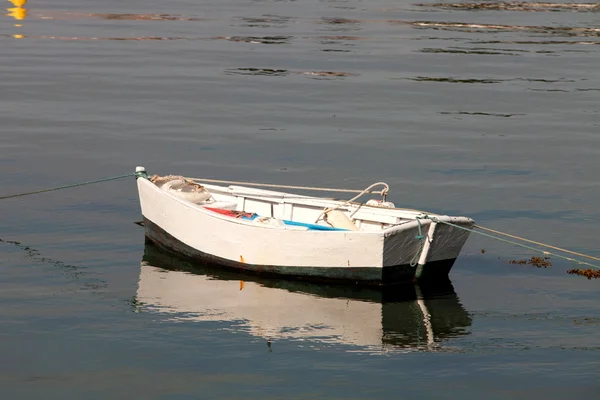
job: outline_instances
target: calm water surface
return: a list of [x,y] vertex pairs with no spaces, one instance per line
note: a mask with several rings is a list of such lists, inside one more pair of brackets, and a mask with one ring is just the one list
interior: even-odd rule
[[[6,0],[0,20],[0,169],[0,196],[127,173],[142,164],[152,173],[359,189],[382,179],[391,185],[390,199],[398,205],[473,217],[477,223],[600,257],[600,188],[597,175],[600,152],[600,9],[593,3],[424,3],[402,1],[141,1],[123,2]],[[406,398],[528,399],[599,398],[600,282],[566,274],[573,264],[553,258],[549,269],[507,263],[534,253],[479,237],[470,238],[447,283],[434,287],[409,287],[393,293],[262,280],[189,265],[144,244],[134,180],[125,180],[1,201],[0,248],[0,394],[5,398],[94,399],[142,397],[156,399],[219,398],[301,399]]]

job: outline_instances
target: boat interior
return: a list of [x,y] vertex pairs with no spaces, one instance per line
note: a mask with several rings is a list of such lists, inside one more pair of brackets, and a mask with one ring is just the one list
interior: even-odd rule
[[417,210],[395,208],[393,203],[386,201],[377,194],[365,194],[364,197],[371,197],[363,203],[330,198],[316,197],[233,185],[221,186],[196,182],[180,177],[152,177],[150,180],[163,190],[199,206],[222,215],[243,219],[270,226],[288,229],[309,230],[334,230],[372,232],[380,232],[389,228],[413,221],[425,212]]

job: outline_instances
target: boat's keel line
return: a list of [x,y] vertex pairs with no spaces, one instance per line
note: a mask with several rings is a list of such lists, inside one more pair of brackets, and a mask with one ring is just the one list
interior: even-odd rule
[[[156,245],[164,249],[197,261],[205,265],[215,265],[264,275],[323,282],[343,282],[374,286],[411,282],[415,280],[418,267],[412,267],[408,264],[404,265],[388,266],[383,268],[367,267],[310,267],[258,265],[233,261],[202,252],[187,245],[177,239],[148,219],[144,217],[145,236]],[[428,263],[418,280],[440,279],[446,279],[455,259]]]

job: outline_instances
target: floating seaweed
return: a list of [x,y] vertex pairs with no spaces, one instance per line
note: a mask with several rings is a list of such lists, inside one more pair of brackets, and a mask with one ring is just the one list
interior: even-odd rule
[[549,260],[549,257],[543,257],[545,258],[535,256],[530,259],[524,260],[510,260],[507,262],[511,264],[522,265],[532,265],[539,268],[544,268],[552,266],[552,264]]
[[576,319],[572,322],[575,324],[596,324],[600,322],[600,318],[586,317],[583,318],[579,320]]
[[593,278],[595,279],[600,278],[600,270],[588,269],[571,269],[566,272],[569,274],[573,274],[583,276],[590,280]]

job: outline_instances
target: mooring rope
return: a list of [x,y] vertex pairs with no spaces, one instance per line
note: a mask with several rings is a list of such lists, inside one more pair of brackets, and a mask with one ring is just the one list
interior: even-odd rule
[[[545,255],[549,255],[573,262],[589,266],[595,268],[600,269],[600,266],[583,261],[575,259],[558,254],[543,250],[517,242],[502,238],[482,232],[445,221],[439,219],[428,215],[418,216],[419,219],[429,219],[434,222],[445,224],[450,226],[497,240],[538,252],[540,252]],[[546,245],[540,243],[541,246],[552,247],[554,246]],[[593,259],[594,257],[585,255],[581,255]],[[566,249],[554,248],[563,251]],[[567,250],[566,251],[570,253],[576,253]],[[527,239],[524,241],[533,242]],[[474,227],[482,228],[476,225]],[[504,233],[498,232],[502,235]],[[514,238],[523,239],[518,237]]]
[[369,191],[353,189],[347,189],[329,188],[305,186],[299,186],[275,184],[257,183],[240,181],[222,180],[198,178],[184,177],[186,179],[199,182],[218,183],[223,183],[240,185],[286,189],[307,190],[316,191],[335,192],[358,193],[371,193],[383,195],[387,194],[390,186],[383,182],[379,182],[370,186],[370,188],[377,185],[383,185],[386,187],[379,191]]
[[476,228],[497,234],[520,240],[538,245],[567,253],[586,258],[598,261],[600,261],[600,258],[580,253],[558,247],[531,240],[521,237],[498,231],[488,228],[477,225],[475,225]]
[[76,187],[81,186],[104,182],[109,181],[120,179],[127,177],[136,176],[136,174],[132,173],[126,174],[112,177],[89,181],[67,185],[56,187],[39,190],[9,195],[1,196],[0,200],[18,197],[47,192]]

